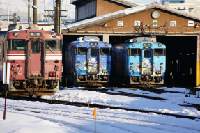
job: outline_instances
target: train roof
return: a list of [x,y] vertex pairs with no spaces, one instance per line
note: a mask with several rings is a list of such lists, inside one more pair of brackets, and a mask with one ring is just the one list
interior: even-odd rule
[[[104,44],[106,45],[104,46],[109,46],[107,47],[111,46],[111,44],[106,42],[100,41],[100,39],[96,36],[83,36],[85,37],[80,37],[76,39],[78,40],[71,42],[71,45],[75,45],[79,44],[80,46],[80,47],[82,47],[88,45],[90,45],[85,43],[93,42],[99,42],[98,45],[98,46]],[[85,44],[83,44],[80,45],[81,44],[79,43],[83,43]]]
[[156,42],[155,39],[154,39],[151,37],[139,37],[131,39],[124,41],[128,43],[129,42]]

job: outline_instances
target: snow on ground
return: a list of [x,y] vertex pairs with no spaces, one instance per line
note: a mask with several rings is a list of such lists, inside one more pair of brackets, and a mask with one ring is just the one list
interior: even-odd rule
[[180,106],[177,104],[184,104],[188,103],[195,104],[200,104],[200,97],[198,100],[194,95],[190,95],[190,97],[185,97],[185,88],[162,88],[168,91],[176,91],[181,93],[173,93],[157,94],[152,92],[139,90],[120,89],[116,89],[113,91],[109,91],[111,90],[107,91],[113,93],[118,93],[122,92],[131,93],[150,96],[163,98],[168,100],[155,100],[138,97],[130,97],[117,95],[111,95],[94,91],[81,90],[71,89],[67,89],[56,93],[55,95],[51,96],[43,96],[44,99],[63,100],[69,101],[72,102],[77,102],[88,103],[88,99],[92,104],[98,104],[110,106],[116,106],[123,107],[131,109],[141,109],[146,110],[157,111],[165,113],[172,113],[189,116],[196,116],[200,118],[200,111],[199,111],[194,108]]
[[[6,120],[3,120],[4,102],[4,98],[0,98],[0,121],[0,132],[5,133],[41,133],[45,132],[52,133],[90,133],[95,132],[95,122],[93,114],[94,108],[70,106],[71,105],[51,104],[32,101],[13,100],[7,99],[7,111]],[[178,91],[181,93],[170,93],[170,92],[158,94],[152,92],[139,90],[118,89],[108,92],[117,93],[122,92],[161,97],[168,100],[155,100],[138,97],[132,97],[117,95],[111,95],[94,91],[81,90],[70,88],[58,91],[54,96],[41,96],[45,99],[53,99],[64,100],[74,102],[80,102],[87,103],[88,100],[92,103],[138,109],[161,111],[184,115],[200,117],[200,111],[194,109],[196,108],[179,106],[178,104],[182,104],[188,101],[191,103],[199,103],[200,98],[195,98],[194,94],[189,97],[185,97],[184,88],[164,88],[164,90],[171,91]],[[120,133],[141,133],[145,132],[152,133],[169,133],[173,132],[184,133],[200,133],[200,119],[177,118],[172,116],[161,115],[156,113],[143,113],[136,111],[128,111],[120,109],[97,109],[96,130],[97,133],[111,133],[115,132]]]

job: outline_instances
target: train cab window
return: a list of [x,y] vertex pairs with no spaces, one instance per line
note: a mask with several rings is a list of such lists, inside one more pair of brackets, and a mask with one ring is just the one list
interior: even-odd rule
[[40,53],[40,42],[31,42],[31,53]]
[[89,50],[85,47],[77,47],[76,52],[75,53],[79,55],[87,55],[87,50]]
[[60,40],[60,50],[62,50],[62,40]]
[[132,48],[128,50],[128,55],[131,56],[141,56],[141,49],[132,49]]
[[154,49],[154,56],[165,56],[165,49]]
[[60,40],[47,40],[45,41],[46,49],[47,50],[61,50],[62,48],[60,44],[62,44]]
[[26,42],[26,40],[14,39],[12,40],[8,40],[7,45],[8,50],[25,50]]
[[147,50],[144,50],[144,58],[150,58],[151,56],[151,51],[149,49],[145,49]]
[[108,48],[101,48],[100,51],[100,55],[110,55],[110,49]]
[[91,49],[91,57],[96,57],[97,55],[97,49]]

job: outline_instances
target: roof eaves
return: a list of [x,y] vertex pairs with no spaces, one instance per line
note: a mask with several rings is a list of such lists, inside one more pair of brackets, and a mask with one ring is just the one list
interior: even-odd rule
[[115,2],[122,4],[126,6],[134,7],[139,6],[137,4],[130,2],[122,0],[109,0]]

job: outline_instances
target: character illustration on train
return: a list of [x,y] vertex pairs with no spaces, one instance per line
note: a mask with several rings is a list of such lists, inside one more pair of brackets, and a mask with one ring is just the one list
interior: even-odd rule
[[65,76],[67,79],[67,85],[84,86],[105,86],[109,84],[109,82],[111,71],[111,44],[110,44],[106,42],[102,42],[98,37],[94,36],[84,36],[86,37],[81,37],[76,40],[78,41],[74,41],[70,43],[72,44],[66,46],[65,49],[65,65],[64,70]]
[[166,66],[166,47],[164,44],[157,42],[153,42],[152,38],[150,37],[138,37],[126,41],[126,43],[116,45],[112,47],[112,79],[117,83],[129,85],[136,85],[145,87],[151,85],[159,85],[164,84],[164,77]]
[[0,86],[1,84],[0,90],[4,92],[5,86],[1,85],[3,84],[3,72],[5,72],[4,66],[2,65],[6,63],[10,65],[9,71],[10,75],[6,75],[10,77],[10,83],[8,86],[8,93],[12,95],[35,95],[39,96],[44,95],[52,95],[59,90],[59,80],[61,79],[62,63],[62,40],[63,38],[61,34],[50,31],[39,30],[31,29],[22,29],[20,30],[14,30],[10,31],[0,34],[0,50]]

